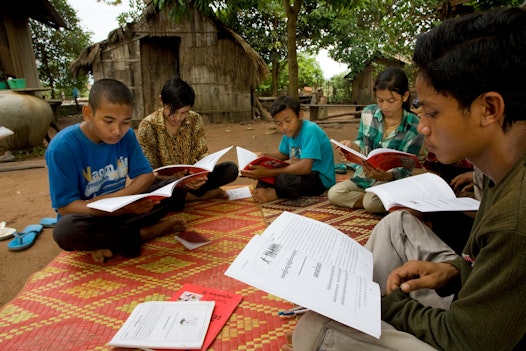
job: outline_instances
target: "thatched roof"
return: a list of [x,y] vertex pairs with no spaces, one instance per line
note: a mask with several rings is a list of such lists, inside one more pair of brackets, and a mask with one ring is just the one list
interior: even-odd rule
[[2,12],[23,14],[29,18],[32,18],[44,24],[56,29],[63,28],[67,28],[66,23],[58,13],[51,3],[47,0],[0,0],[0,8]]
[[[248,82],[251,87],[255,87],[260,82],[266,78],[269,72],[266,64],[259,54],[239,35],[211,15],[207,18],[212,21],[218,30],[218,37],[223,38],[229,38],[232,44],[227,44],[224,40],[219,43],[225,54],[218,58],[217,53],[211,54],[211,47],[193,48],[191,57],[181,57],[181,63],[190,62],[194,65],[203,65],[214,71],[223,70],[234,76],[243,75],[244,80]],[[145,8],[141,21],[129,23],[124,27],[117,28],[111,32],[106,40],[94,44],[86,48],[75,61],[71,64],[69,68],[75,75],[92,72],[92,66],[94,61],[99,55],[101,51],[116,44],[126,42],[138,37],[138,30],[147,26],[148,21],[158,14],[158,12],[151,3]],[[245,54],[245,58],[239,55],[230,55],[232,52],[228,45],[234,45],[242,49]]]

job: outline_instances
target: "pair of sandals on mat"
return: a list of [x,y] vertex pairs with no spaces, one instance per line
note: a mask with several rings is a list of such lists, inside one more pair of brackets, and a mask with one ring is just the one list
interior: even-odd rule
[[359,165],[352,163],[338,163],[336,164],[335,165],[335,173],[340,174],[344,174],[348,171],[346,170],[356,170],[356,167]]
[[57,218],[43,218],[39,224],[28,225],[22,232],[18,232],[13,228],[6,227],[6,222],[0,222],[0,240],[6,240],[15,237],[12,241],[8,243],[8,249],[12,251],[17,251],[29,248],[33,245],[38,237],[42,232],[44,227],[52,227],[56,224]]

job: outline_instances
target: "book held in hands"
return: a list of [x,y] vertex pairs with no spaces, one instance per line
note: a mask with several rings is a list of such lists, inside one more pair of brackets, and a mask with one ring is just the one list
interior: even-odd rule
[[137,305],[131,314],[108,344],[110,346],[133,348],[178,349],[201,349],[203,345],[210,323],[215,304],[215,301],[149,301]]
[[311,310],[373,336],[379,338],[381,331],[380,298],[380,288],[372,279],[373,262],[372,253],[348,236],[330,225],[299,215],[285,211],[271,223],[269,227],[260,235],[255,235],[237,257],[224,274],[242,282]]
[[183,172],[184,174],[191,173],[212,172],[219,159],[227,153],[232,147],[232,146],[226,148],[206,156],[192,165],[181,164],[177,165],[169,165],[158,168],[154,170],[158,175],[167,176],[171,176],[175,174]]
[[359,152],[333,139],[329,140],[334,144],[339,147],[346,159],[352,163],[361,164],[365,162],[375,168],[379,168],[385,171],[395,168],[402,167],[410,169],[415,168],[422,168],[422,165],[416,155],[409,153],[387,148],[378,148],[373,150],[366,156]]
[[477,211],[480,205],[479,201],[470,197],[457,197],[451,187],[440,176],[428,172],[417,175],[381,184],[365,189],[366,192],[370,192],[376,194],[380,199],[387,210],[402,207],[411,208],[421,212],[462,211]]
[[[269,169],[287,167],[285,166],[291,165],[287,162],[270,157],[265,155],[259,156],[253,152],[238,146],[236,146],[237,157],[238,161],[238,166],[240,170],[246,170],[250,169],[250,166],[259,165]],[[273,185],[275,181],[275,177],[268,177],[259,179]]]
[[87,207],[108,212],[113,212],[130,204],[140,199],[148,198],[160,200],[171,196],[175,187],[183,185],[192,179],[200,177],[206,174],[208,172],[202,172],[198,173],[194,173],[178,179],[152,192],[139,194],[105,198],[91,202],[87,206]]

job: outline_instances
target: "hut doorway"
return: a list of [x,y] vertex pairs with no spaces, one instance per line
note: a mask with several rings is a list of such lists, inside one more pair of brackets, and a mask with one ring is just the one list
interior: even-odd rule
[[179,63],[179,50],[181,42],[181,37],[145,37],[140,40],[140,47],[141,63],[144,116],[139,116],[140,120],[160,107],[158,97],[164,84],[170,77],[180,74]]

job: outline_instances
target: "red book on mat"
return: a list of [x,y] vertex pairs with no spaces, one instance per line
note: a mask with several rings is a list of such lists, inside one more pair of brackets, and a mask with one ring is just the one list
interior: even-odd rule
[[175,235],[175,239],[178,241],[189,250],[192,250],[210,243],[210,239],[199,233],[195,231],[185,231]]
[[215,306],[212,315],[211,321],[201,350],[203,351],[207,350],[242,300],[242,296],[237,294],[221,290],[208,288],[191,284],[185,284],[171,297],[170,301],[215,301]]

